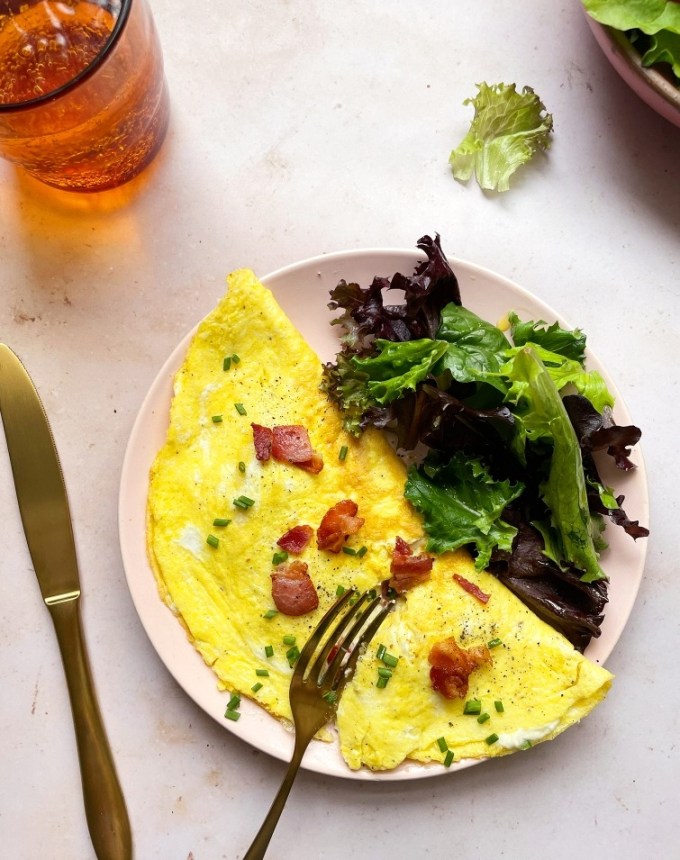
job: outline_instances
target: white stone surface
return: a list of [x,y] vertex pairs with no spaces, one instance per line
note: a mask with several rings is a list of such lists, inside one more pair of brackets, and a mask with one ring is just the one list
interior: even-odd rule
[[[301,772],[270,848],[271,858],[475,858],[672,857],[680,843],[677,794],[679,594],[677,570],[678,434],[680,131],[654,114],[623,85],[599,51],[577,3],[373,0],[252,2],[152,0],[172,95],[172,125],[162,153],[146,176],[121,192],[88,197],[51,193],[3,162],[0,166],[0,338],[19,352],[37,383],[51,420],[69,490],[82,575],[84,621],[99,697],[127,801],[139,860],[218,860],[243,856],[278,786],[284,766],[244,744],[203,714],[179,689],[147,640],[128,593],[117,542],[117,490],[127,438],[145,392],[175,343],[216,303],[227,271],[246,264],[260,273],[326,251],[375,246],[411,247],[423,233],[439,231],[448,252],[496,270],[531,290],[588,333],[590,345],[609,368],[644,435],[642,447],[650,479],[653,527],[645,578],[631,619],[607,666],[618,676],[608,700],[580,725],[530,752],[441,777],[404,783],[355,783]],[[0,856],[21,860],[93,858],[85,821],[67,695],[54,634],[35,582],[18,515],[4,445],[0,445],[0,761]],[[510,193],[497,197],[454,182],[447,166],[448,153],[465,132],[472,110],[461,103],[481,80],[532,85],[556,119],[551,153],[523,170]]]

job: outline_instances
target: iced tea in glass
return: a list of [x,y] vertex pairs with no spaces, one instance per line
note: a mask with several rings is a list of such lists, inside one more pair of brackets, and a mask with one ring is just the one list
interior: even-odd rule
[[118,186],[138,174],[156,156],[168,127],[169,103],[159,39],[146,0],[0,0],[0,156],[20,165],[39,180],[56,187],[76,191],[97,191]]

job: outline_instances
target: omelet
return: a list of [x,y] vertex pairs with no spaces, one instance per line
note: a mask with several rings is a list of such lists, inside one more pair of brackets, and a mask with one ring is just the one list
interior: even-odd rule
[[[147,520],[148,553],[161,596],[215,675],[219,688],[252,698],[278,719],[291,720],[288,692],[295,653],[343,588],[370,589],[387,579],[397,535],[410,544],[424,537],[421,519],[403,496],[406,468],[381,432],[370,428],[357,440],[344,432],[340,415],[321,390],[322,363],[255,275],[245,268],[229,275],[226,295],[198,328],[175,380],[167,437],[151,468]],[[565,638],[541,621],[490,574],[476,571],[467,552],[461,550],[436,556],[430,576],[404,593],[360,662],[338,705],[336,724],[340,750],[349,768],[393,769],[406,759],[424,762],[481,758],[508,753],[553,737],[583,717],[605,696],[613,676],[574,650]],[[318,608],[297,617],[275,611],[271,573],[281,557],[278,540],[293,527],[306,524],[316,530],[328,509],[348,498],[355,502],[364,525],[346,541],[349,552],[321,551],[313,539],[296,558],[305,563],[318,597]],[[448,699],[432,688],[428,658],[433,645],[452,636],[461,648],[488,648],[489,659],[471,673],[465,698]],[[324,468],[316,472],[273,459],[257,459],[252,426],[303,426]],[[379,686],[379,644],[392,660],[389,682]],[[454,579],[454,573],[482,591],[488,599],[483,603]]]

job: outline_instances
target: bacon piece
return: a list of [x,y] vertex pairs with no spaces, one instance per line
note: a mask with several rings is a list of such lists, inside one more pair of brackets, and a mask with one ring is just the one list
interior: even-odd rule
[[276,460],[296,465],[312,473],[319,473],[323,467],[323,458],[316,452],[312,448],[307,429],[301,425],[279,425],[273,427],[272,455]]
[[313,451],[307,430],[301,425],[280,425],[273,428],[273,441],[272,454],[274,458],[280,461],[292,463],[308,462],[312,458]]
[[253,434],[253,438],[257,460],[266,461],[270,458],[272,452],[273,436],[273,431],[269,428],[255,423],[251,423]]
[[390,586],[400,593],[427,579],[432,569],[434,559],[426,554],[413,555],[412,547],[398,535],[395,540],[395,546],[392,552],[392,558],[390,568],[392,576],[389,582]]
[[282,537],[278,539],[277,544],[280,548],[291,554],[298,554],[302,552],[313,536],[313,530],[311,526],[307,525],[297,525],[286,532]]
[[317,545],[319,549],[325,549],[336,553],[340,552],[345,541],[350,535],[357,533],[366,520],[357,516],[358,506],[354,501],[348,499],[339,502],[326,512],[317,530]]
[[434,644],[428,656],[428,660],[431,665],[430,678],[432,688],[448,699],[463,698],[467,695],[470,674],[478,667],[491,661],[490,652],[486,645],[477,646],[469,649],[461,649],[452,636]]
[[294,560],[282,564],[276,567],[271,575],[273,601],[280,612],[288,616],[299,616],[310,612],[317,608],[319,603],[316,589],[308,573],[308,565],[298,560]]
[[311,460],[294,463],[301,468],[313,474],[319,473],[322,469],[324,464],[322,456],[316,452],[312,452]]
[[453,578],[461,587],[483,604],[485,604],[490,600],[490,595],[484,592],[476,585],[457,573],[453,573]]

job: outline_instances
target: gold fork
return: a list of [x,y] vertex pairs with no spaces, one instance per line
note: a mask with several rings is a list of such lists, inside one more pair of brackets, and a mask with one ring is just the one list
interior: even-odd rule
[[[340,696],[355,667],[363,647],[370,641],[394,605],[394,601],[386,601],[369,590],[357,598],[353,588],[346,591],[326,613],[300,653],[291,680],[289,695],[295,730],[295,739],[293,755],[280,788],[258,833],[243,860],[262,860],[282,812],[305,751],[314,736],[335,714]],[[324,641],[324,635],[332,623],[346,608],[345,613]]]

